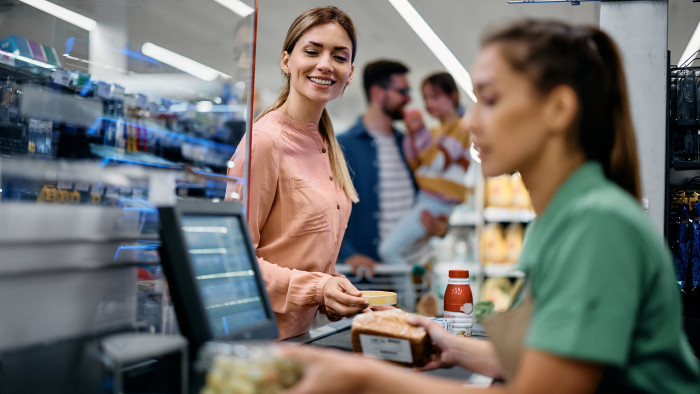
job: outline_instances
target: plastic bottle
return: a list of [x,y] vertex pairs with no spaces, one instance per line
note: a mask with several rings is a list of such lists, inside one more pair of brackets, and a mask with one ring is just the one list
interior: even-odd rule
[[444,318],[452,320],[452,332],[457,335],[466,336],[471,336],[473,320],[473,298],[469,282],[469,270],[450,270],[448,283],[444,297]]

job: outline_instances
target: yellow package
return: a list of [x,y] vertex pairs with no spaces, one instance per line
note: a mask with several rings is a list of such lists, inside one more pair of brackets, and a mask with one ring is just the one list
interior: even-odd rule
[[499,177],[487,178],[486,181],[486,206],[507,208],[511,206],[513,198],[510,176],[504,175]]
[[511,175],[510,180],[512,192],[512,204],[513,208],[522,209],[531,209],[531,202],[529,194],[526,189],[521,176],[519,173],[514,173],[516,174]]
[[503,234],[503,229],[500,223],[490,223],[484,227],[481,234],[480,243],[481,258],[482,264],[486,265],[495,263],[499,264],[505,262],[507,254],[506,243]]
[[524,229],[522,225],[518,223],[511,223],[505,230],[506,257],[505,260],[508,263],[513,264],[517,263],[522,249],[523,237]]

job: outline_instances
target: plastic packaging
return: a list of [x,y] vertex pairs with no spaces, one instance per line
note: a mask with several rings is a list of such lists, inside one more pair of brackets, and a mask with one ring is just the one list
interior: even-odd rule
[[469,270],[449,270],[449,279],[444,298],[444,318],[452,320],[453,324],[452,332],[457,335],[467,336],[471,336],[473,320],[473,298],[469,282]]
[[196,368],[202,372],[206,371],[205,384],[199,394],[216,394],[220,393],[233,394],[248,394],[258,393],[275,394],[291,387],[299,381],[303,373],[303,365],[299,362],[276,355],[272,346],[264,343],[249,343],[241,344],[237,343],[207,342],[200,352]]

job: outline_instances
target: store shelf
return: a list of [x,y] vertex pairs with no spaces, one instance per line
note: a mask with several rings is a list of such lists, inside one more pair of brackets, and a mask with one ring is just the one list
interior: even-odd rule
[[526,209],[515,209],[492,207],[488,207],[484,209],[483,214],[484,220],[488,222],[514,222],[527,223],[534,219],[536,215],[534,212]]
[[674,169],[679,170],[699,170],[700,168],[700,162],[696,161],[690,161],[686,162],[678,161],[673,161],[671,165]]
[[498,277],[519,278],[524,277],[524,273],[518,269],[518,264],[505,264],[485,263],[483,267],[483,272],[486,277]]
[[449,224],[453,226],[476,226],[479,221],[479,214],[476,212],[460,212],[456,211],[449,217]]

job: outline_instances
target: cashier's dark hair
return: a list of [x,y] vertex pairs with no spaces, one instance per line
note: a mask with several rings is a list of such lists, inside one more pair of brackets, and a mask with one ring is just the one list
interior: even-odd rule
[[578,113],[571,134],[572,141],[579,144],[588,159],[600,162],[607,177],[640,200],[641,194],[638,157],[627,92],[626,81],[618,48],[610,36],[596,27],[573,26],[557,21],[524,20],[488,35],[483,39],[482,46],[497,45],[501,53],[513,69],[529,78],[537,90],[545,95],[558,86],[567,85],[576,92],[578,100]]
[[[316,26],[331,23],[339,24],[347,33],[352,43],[351,63],[353,64],[357,50],[357,37],[354,25],[350,17],[344,12],[333,6],[328,6],[308,10],[297,17],[290,26],[283,45],[283,51],[291,54],[297,42],[307,31]],[[327,142],[329,147],[329,157],[332,169],[339,186],[343,189],[346,195],[354,202],[360,201],[354,187],[342,152],[337,142],[330,117],[325,107],[320,120],[319,129],[320,133]],[[290,90],[290,76],[284,73],[285,83],[276,101],[259,115],[256,120],[262,118],[265,114],[278,108],[287,101]]]

